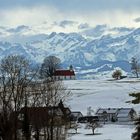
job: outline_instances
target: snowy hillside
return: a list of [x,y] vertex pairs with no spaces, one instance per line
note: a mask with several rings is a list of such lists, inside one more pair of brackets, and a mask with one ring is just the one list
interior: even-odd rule
[[[127,79],[123,80],[113,81],[111,79],[97,80],[80,80],[68,81],[64,81],[64,83],[68,89],[72,92],[71,100],[69,100],[67,104],[69,105],[72,111],[79,111],[83,113],[83,115],[87,115],[87,108],[90,107],[94,110],[93,114],[94,116],[94,114],[98,108],[127,108],[131,107],[135,109],[139,114],[140,110],[140,108],[139,110],[140,105],[135,105],[126,103],[126,101],[132,100],[132,98],[128,94],[132,92],[136,92],[140,91],[140,79],[135,79],[131,78],[133,79]],[[91,139],[98,140],[131,140],[131,135],[134,130],[135,127],[133,125],[113,124],[107,124],[102,127],[103,128],[98,128],[95,133],[100,134],[94,136],[89,134],[93,133],[92,132],[91,129],[84,129],[84,127],[78,129],[78,134],[72,135],[69,140],[93,140]]]
[[[88,74],[88,70],[90,70],[90,74],[94,74],[98,72],[108,72],[113,70],[117,67],[119,67],[126,72],[130,72],[130,66],[128,62],[132,57],[137,56],[140,52],[140,28],[134,30],[134,29],[127,30],[127,32],[122,28],[117,28],[110,30],[106,31],[95,39],[94,33],[92,37],[92,31],[90,34],[90,39],[88,34],[84,33],[56,33],[54,32],[49,35],[42,34],[32,35],[27,35],[23,34],[18,36],[16,40],[12,35],[5,37],[1,37],[0,48],[0,56],[1,58],[7,55],[12,54],[19,54],[24,55],[33,61],[39,63],[41,63],[44,58],[49,55],[54,55],[60,58],[64,67],[68,67],[71,63],[74,66],[78,74],[84,76]],[[82,71],[79,70],[87,70],[87,74],[83,75]],[[112,31],[118,32],[113,34]],[[12,43],[16,41],[18,43]],[[11,38],[13,37],[13,41]]]

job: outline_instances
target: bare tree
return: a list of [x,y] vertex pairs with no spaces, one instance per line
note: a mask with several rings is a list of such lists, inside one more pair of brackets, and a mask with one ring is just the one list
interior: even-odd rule
[[66,90],[65,86],[64,86],[62,81],[51,81],[53,82],[48,82],[47,85],[47,90],[48,100],[49,98],[48,103],[48,105],[50,105],[54,106],[59,105],[57,104],[61,101],[63,101],[63,103],[68,100],[71,94],[71,92],[67,90]]
[[[33,119],[32,126],[33,130],[35,133],[36,139],[40,138],[39,137],[40,130],[43,129],[44,133],[44,139],[51,139],[55,140],[56,135],[58,135],[56,140],[60,140],[59,136],[60,136],[63,131],[62,130],[64,125],[66,125],[66,124],[60,121],[58,126],[56,122],[56,115],[53,109],[53,107],[57,107],[60,102],[61,101],[65,102],[70,97],[71,93],[70,91],[66,90],[66,89],[63,84],[62,81],[55,81],[51,80],[47,79],[49,80],[44,80],[32,82],[28,88],[27,93],[28,91],[28,95],[33,95],[28,97],[29,103],[28,101],[28,106],[33,107],[52,107],[52,112],[45,117],[45,119],[43,119],[43,115],[42,114],[41,119],[38,114],[32,116],[32,121]],[[50,122],[47,121],[50,120]]]
[[138,73],[140,72],[140,66],[137,59],[138,58],[132,57],[131,63],[131,67],[132,73],[134,73],[138,79],[139,75]]
[[94,136],[95,132],[95,129],[99,127],[99,123],[97,121],[93,120],[89,122],[87,126],[88,127],[92,129],[92,133]]
[[52,78],[53,74],[54,74],[55,70],[60,68],[60,64],[61,62],[59,58],[54,56],[49,56],[45,58],[41,66],[40,73],[40,77],[43,79],[45,79],[49,77]]
[[[29,126],[30,125],[31,125],[30,119],[28,117],[29,115],[27,109],[29,107],[40,107],[57,106],[61,99],[64,102],[69,98],[71,93],[67,91],[62,82],[63,81],[44,80],[38,80],[37,74],[37,70],[31,69],[30,64],[28,60],[21,56],[9,56],[1,60],[0,66],[0,103],[1,107],[0,118],[0,133],[3,140],[15,140],[19,139],[18,132],[19,128],[22,128],[19,124],[19,118],[20,111],[24,108],[23,133],[26,140],[30,140],[31,130]],[[52,126],[50,128],[50,124],[46,124],[49,122],[42,123],[42,118],[40,115],[39,119],[36,114],[35,117],[36,118],[32,118],[33,122],[32,121],[33,128],[36,134],[36,139],[39,139],[39,134],[41,129],[44,128],[44,132],[46,133],[45,139],[54,139],[54,135],[57,136],[61,135],[62,131],[62,126],[66,125],[62,122],[58,125],[56,130],[56,125],[55,123],[51,123]],[[54,116],[53,115],[51,120],[55,120]],[[59,140],[58,137],[57,140]]]
[[75,122],[71,125],[72,130],[73,129],[74,129],[76,134],[78,133],[78,128],[80,128],[81,127],[79,123]]
[[3,140],[6,139],[10,138],[12,140],[12,139],[17,140],[18,136],[17,137],[18,123],[18,117],[20,109],[25,105],[25,94],[26,89],[29,84],[33,79],[34,75],[31,71],[31,69],[30,64],[28,60],[21,56],[8,56],[3,59],[2,60],[0,66],[0,73],[1,77],[0,82],[1,87],[0,92],[0,104],[2,108],[1,114],[3,121],[0,122],[3,125],[2,128],[3,129],[7,127],[9,127],[11,134],[6,134],[7,130],[2,130]]
[[[62,102],[66,102],[69,98],[71,94],[71,92],[67,90],[66,89],[63,84],[62,81],[55,81],[49,80],[51,81],[47,80],[49,81],[44,81],[42,85],[41,86],[40,93],[42,102],[42,106],[46,106],[46,107],[50,106],[55,107],[53,106],[58,106],[58,105],[62,100]],[[60,140],[60,138],[59,138],[62,134],[61,135],[62,131],[64,125],[68,125],[65,123],[65,124],[62,122],[58,122],[61,124],[57,125],[55,123],[55,116],[56,116],[54,111],[53,109],[50,115],[50,117],[51,123],[50,121],[50,126],[48,126],[44,132],[48,134],[45,134],[45,136],[47,135],[51,140],[55,140],[56,134],[57,136],[57,140]],[[63,112],[63,108],[61,105],[62,108],[61,108]]]

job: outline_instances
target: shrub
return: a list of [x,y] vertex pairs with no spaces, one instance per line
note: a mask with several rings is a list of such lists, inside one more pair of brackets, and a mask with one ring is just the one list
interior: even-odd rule
[[117,70],[113,72],[112,77],[118,80],[119,78],[120,80],[120,76],[122,76],[122,74],[121,70]]

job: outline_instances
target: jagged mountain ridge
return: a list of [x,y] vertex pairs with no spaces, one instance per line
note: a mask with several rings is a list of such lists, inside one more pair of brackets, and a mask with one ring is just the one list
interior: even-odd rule
[[[94,68],[94,70],[98,68],[97,72],[103,71],[112,70],[116,67],[120,67],[124,70],[126,71],[130,71],[130,67],[129,66],[128,61],[130,61],[132,57],[137,56],[140,52],[140,28],[137,29],[131,31],[127,33],[129,34],[115,36],[108,34],[109,35],[104,35],[97,39],[89,39],[84,37],[78,33],[56,33],[54,32],[49,35],[43,35],[43,37],[36,38],[23,44],[17,43],[4,42],[4,40],[3,39],[0,43],[0,57],[2,58],[7,55],[12,54],[19,54],[24,55],[28,58],[35,62],[40,63],[43,61],[44,57],[48,56],[49,55],[54,55],[60,58],[62,62],[63,66],[68,67],[71,63],[75,68],[79,68],[79,70],[83,69],[85,70]],[[125,62],[123,65],[120,63]]]

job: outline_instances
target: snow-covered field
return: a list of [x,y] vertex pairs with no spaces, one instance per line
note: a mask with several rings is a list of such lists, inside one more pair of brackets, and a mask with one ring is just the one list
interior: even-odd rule
[[[97,109],[101,107],[106,108],[115,108],[120,107],[118,108],[125,107],[133,107],[138,113],[140,110],[140,105],[135,105],[126,103],[126,101],[132,100],[133,98],[129,96],[129,93],[136,92],[140,91],[140,79],[127,79],[115,81],[116,80],[103,79],[105,80],[77,80],[65,81],[64,83],[66,87],[70,90],[71,90],[72,94],[71,98],[68,102],[72,111],[81,111],[85,116],[87,112],[87,107],[91,107],[95,113]],[[131,135],[133,131],[134,133],[134,127],[136,126],[130,125],[122,125],[112,124],[108,124],[101,127],[103,128],[99,128],[94,132],[100,135],[87,135],[92,133],[92,132],[89,128],[89,130],[82,128],[78,129],[79,133],[75,134],[70,137],[70,140],[131,140]]]
[[131,140],[131,134],[134,130],[134,126],[124,125],[118,125],[108,124],[110,125],[105,125],[101,128],[97,128],[95,131],[95,135],[92,135],[92,133],[91,129],[84,129],[84,127],[80,129],[78,129],[78,134],[74,134],[74,132],[71,136],[70,134],[69,140]]

